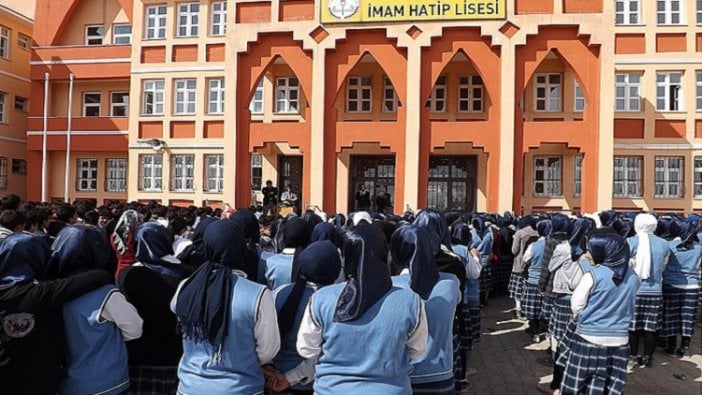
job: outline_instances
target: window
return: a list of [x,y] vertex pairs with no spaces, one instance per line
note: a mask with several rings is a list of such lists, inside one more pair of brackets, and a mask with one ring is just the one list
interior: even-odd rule
[[83,117],[100,117],[100,110],[101,94],[98,92],[86,92],[83,96]]
[[125,117],[129,115],[129,92],[111,92],[111,117]]
[[210,79],[208,82],[209,87],[208,102],[208,112],[211,114],[224,114],[225,96],[225,83],[224,79]]
[[27,109],[28,99],[23,97],[17,96],[15,96],[14,106],[15,110],[21,111],[23,112],[27,112]]
[[199,19],[199,3],[184,3],[178,5],[178,37],[190,37],[198,35]]
[[157,5],[155,6],[150,6],[146,8],[146,39],[164,39],[166,31],[166,17],[167,7],[164,5]]
[[702,71],[698,71],[696,74],[696,110],[698,111],[702,111]]
[[581,88],[576,80],[574,84],[574,112],[578,113],[583,112],[586,104],[586,101]]
[[206,169],[205,168],[206,174],[206,192],[215,193],[223,192],[223,174],[224,168],[223,159],[223,155],[205,155]]
[[251,159],[251,179],[252,189],[257,191],[261,189],[262,185],[262,154],[252,154]]
[[164,80],[145,80],[143,83],[143,114],[148,115],[158,115],[163,114],[164,100]]
[[131,44],[131,37],[132,29],[131,25],[127,24],[114,24],[113,27],[113,36],[112,43],[116,45],[126,45]]
[[348,113],[367,113],[372,112],[372,77],[349,77],[347,80],[347,88],[346,109]]
[[7,158],[1,157],[0,158],[0,190],[5,190],[7,187]]
[[299,113],[299,80],[295,77],[282,77],[276,79],[276,112],[281,113]]
[[643,176],[642,166],[643,162],[643,157],[628,157],[624,156],[618,157],[614,156],[613,193],[614,197],[625,197],[634,198],[641,197],[643,192],[641,187]]
[[682,17],[681,0],[657,0],[657,25],[677,25],[682,23]]
[[26,174],[26,160],[22,159],[14,159],[13,157],[12,162],[12,173],[15,174],[22,175]]
[[702,0],[697,0],[696,3],[696,22],[698,25],[702,24]]
[[0,25],[0,58],[5,58],[5,59],[9,58],[9,52],[10,48],[9,44],[10,30],[4,26]]
[[534,156],[534,196],[562,196],[562,157],[558,156]]
[[398,103],[397,96],[391,81],[388,77],[384,77],[383,102],[383,106],[382,111],[385,113],[393,113],[397,111]]
[[77,159],[77,191],[97,191],[97,177],[98,173],[97,164],[98,163],[97,159]]
[[659,198],[678,198],[683,197],[683,175],[684,157],[655,157],[655,180],[654,197]]
[[175,81],[175,90],[174,94],[175,98],[175,114],[195,114],[196,90],[196,79],[180,79]]
[[162,191],[162,155],[154,154],[141,154],[139,158],[140,167],[139,171],[140,185],[140,190],[145,191]]
[[194,155],[190,154],[178,154],[171,157],[172,161],[171,178],[171,189],[175,192],[186,192],[193,191],[194,187]]
[[126,192],[127,170],[127,159],[121,158],[119,159],[106,159],[106,175],[105,190],[109,192]]
[[640,0],[615,0],[615,23],[618,25],[636,25],[640,23]]
[[535,95],[535,112],[561,112],[561,74],[536,74]]
[[582,173],[583,155],[576,155],[574,158],[574,196],[582,196]]
[[6,102],[7,94],[0,92],[0,123],[4,123],[7,122],[6,113]]
[[437,112],[441,113],[446,111],[446,98],[447,76],[439,76],[436,82],[428,100],[425,106],[429,108],[430,112]]
[[641,111],[641,100],[640,96],[641,84],[640,85],[641,75],[637,73],[627,73],[623,74],[616,74],[615,81],[616,99],[616,111],[629,111],[636,112]]
[[264,110],[264,90],[263,79],[261,79],[258,84],[255,90],[250,103],[249,108],[251,114],[263,114]]
[[226,31],[226,25],[227,3],[226,1],[212,2],[211,17],[211,29],[210,33],[214,36],[218,36],[225,35]]
[[91,46],[92,45],[102,45],[104,36],[104,25],[86,25],[85,45]]
[[481,76],[462,76],[459,78],[458,101],[458,112],[483,112],[483,82]]
[[18,47],[22,48],[23,49],[29,50],[31,45],[31,41],[30,37],[24,34],[20,33],[18,33],[17,42]]
[[682,72],[664,72],[662,73],[657,73],[657,99],[656,104],[658,112],[659,111],[669,112],[680,111],[682,100]]
[[696,156],[694,159],[694,198],[698,199],[702,197],[702,157]]

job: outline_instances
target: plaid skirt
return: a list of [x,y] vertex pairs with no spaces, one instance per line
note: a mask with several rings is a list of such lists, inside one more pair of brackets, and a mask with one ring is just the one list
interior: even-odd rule
[[463,337],[461,345],[462,348],[472,349],[473,345],[474,344],[480,341],[481,329],[480,307],[476,306],[469,306],[463,305],[463,314],[466,334]]
[[493,277],[492,274],[492,264],[490,263],[482,267],[481,273],[479,279],[480,292],[489,292],[492,288]]
[[572,394],[622,394],[627,380],[626,369],[630,351],[628,345],[617,347],[601,347],[588,342],[576,334],[571,340],[563,379],[559,390],[563,395]]
[[542,294],[539,292],[536,284],[531,284],[526,281],[524,283],[524,291],[522,296],[521,309],[524,316],[529,320],[533,320],[540,319],[541,314],[542,300]]
[[640,294],[636,296],[634,317],[629,326],[629,331],[637,331],[641,330],[649,332],[656,332],[661,329],[663,317],[662,315],[663,295],[647,294]]
[[699,289],[692,289],[688,290],[675,288],[668,285],[664,285],[663,290],[663,323],[661,336],[666,337],[679,336],[692,337],[694,330],[694,323],[697,310],[697,306]]
[[428,383],[412,384],[412,394],[417,395],[455,395],[456,391],[455,384],[453,379]]
[[552,311],[549,322],[548,331],[552,342],[558,343],[562,340],[567,329],[568,325],[572,318],[572,312],[570,302],[570,297],[563,296],[555,298]]
[[462,337],[454,334],[453,339],[453,355],[454,377],[455,390],[460,390],[461,384],[465,378],[467,370],[468,356],[468,351],[461,347],[462,341]]
[[131,386],[131,393],[134,395],[150,395],[175,394],[178,386],[177,366],[156,366],[134,365],[129,367]]
[[541,324],[545,329],[549,325],[554,303],[554,298],[549,296],[542,296],[542,301],[540,317]]
[[509,285],[508,283],[509,296],[511,299],[518,300],[522,299],[524,283],[524,277],[519,273],[512,272],[510,276]]
[[575,331],[577,327],[577,322],[572,318],[567,324],[563,336],[557,346],[557,357],[554,363],[564,369],[566,368],[568,355],[570,351],[571,341],[575,335]]

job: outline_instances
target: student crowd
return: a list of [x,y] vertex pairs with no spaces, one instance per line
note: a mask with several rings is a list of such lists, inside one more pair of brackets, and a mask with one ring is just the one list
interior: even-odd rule
[[91,203],[23,204],[15,194],[0,199],[0,381],[3,394],[360,394],[455,394],[470,388],[469,378],[478,372],[470,363],[471,351],[480,338],[480,311],[492,293],[508,288],[518,317],[528,320],[528,331],[536,341],[550,339],[553,382],[537,387],[547,394],[622,394],[629,369],[650,366],[661,337],[669,354],[688,355],[700,294],[702,219],[694,215],[684,217],[606,212],[586,216],[440,213],[430,209],[402,215],[359,213],[329,216],[311,211],[282,218],[263,217],[256,209],[180,208],[117,202],[97,208]]

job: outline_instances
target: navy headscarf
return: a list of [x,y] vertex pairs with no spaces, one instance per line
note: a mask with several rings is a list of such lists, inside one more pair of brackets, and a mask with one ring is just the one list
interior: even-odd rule
[[202,218],[194,230],[192,237],[192,243],[183,250],[178,256],[182,263],[191,268],[196,269],[206,260],[204,250],[203,238],[206,228],[219,219],[211,217],[206,217]]
[[399,267],[407,267],[410,271],[410,288],[423,299],[427,300],[436,284],[439,280],[439,271],[433,258],[432,248],[429,236],[425,230],[416,226],[406,226],[397,230],[393,235],[391,241],[391,252],[393,260]]
[[548,238],[552,232],[552,222],[553,221],[545,219],[547,220],[542,220],[538,222],[537,221],[536,228],[537,232],[540,237],[543,237]]
[[306,248],[310,241],[313,227],[311,223],[299,217],[290,217],[285,224],[284,232],[285,248],[294,248],[295,250],[292,263],[292,279],[296,278],[299,270],[299,265],[297,262],[299,254]]
[[608,227],[612,227],[612,226],[617,219],[619,215],[614,211],[610,210],[608,211],[604,211],[600,213],[600,219],[602,226]]
[[674,239],[678,237],[681,239],[681,243],[677,247],[678,250],[689,250],[697,240],[697,229],[690,223],[683,220],[677,220],[672,222],[671,227],[671,234]]
[[305,250],[301,252],[298,258],[300,269],[292,290],[288,296],[278,316],[279,328],[281,339],[285,337],[294,325],[298,309],[303,308],[300,304],[307,281],[313,283],[321,287],[322,286],[333,284],[338,277],[341,270],[341,262],[337,247],[328,240],[324,240],[311,243]]
[[242,270],[246,273],[248,278],[255,279],[258,274],[259,257],[258,248],[258,244],[260,241],[260,227],[254,213],[248,209],[240,209],[232,215],[229,219],[241,228],[247,241],[247,247],[246,262]]
[[184,268],[177,259],[173,256],[174,252],[172,247],[173,237],[171,233],[164,227],[155,222],[148,222],[141,225],[137,228],[136,237],[137,243],[136,260],[148,268],[160,274],[180,279],[184,277],[186,272]]
[[44,275],[50,258],[50,252],[44,243],[40,238],[24,233],[13,233],[0,243],[0,290],[9,289],[16,285],[26,283],[36,279],[40,280],[44,279]]
[[628,218],[620,218],[613,222],[612,229],[618,234],[626,238],[631,237],[634,230],[633,222]]
[[588,248],[595,264],[606,266],[613,271],[613,282],[618,286],[623,280],[629,267],[630,249],[626,239],[616,233],[608,232],[598,232],[591,233],[588,242]]
[[346,225],[346,217],[342,214],[335,214],[333,218],[333,224],[336,229],[341,229],[345,227]]
[[469,225],[463,222],[458,222],[453,225],[452,236],[452,242],[459,245],[470,246],[472,243],[472,236]]
[[96,268],[103,268],[109,259],[110,248],[101,231],[92,226],[82,225],[73,225],[64,228],[60,231],[52,246],[51,269],[57,277],[64,278],[76,273],[82,272]]
[[335,226],[328,222],[324,222],[316,225],[312,231],[311,240],[312,243],[325,240],[328,240],[337,247],[337,248],[341,246],[341,242],[339,234],[339,229],[335,228]]
[[423,228],[429,233],[438,236],[439,245],[435,246],[434,255],[438,253],[442,244],[448,248],[451,248],[451,235],[444,217],[437,211],[432,209],[423,209],[416,217],[413,224]]
[[557,214],[551,219],[552,228],[551,233],[567,232],[570,222],[568,217],[562,214]]
[[388,255],[387,244],[383,235],[377,228],[370,226],[362,226],[353,228],[347,233],[343,248],[343,253],[345,260],[345,271],[348,278],[337,302],[333,322],[347,322],[354,321],[359,318],[389,291],[392,287],[392,282],[387,269],[387,259]]
[[578,218],[573,221],[570,228],[569,235],[569,242],[571,249],[571,258],[574,262],[581,256],[585,253],[585,236],[589,230],[590,226],[588,221],[582,218]]
[[671,231],[671,225],[673,221],[670,219],[664,218],[659,220],[655,233],[658,236],[666,240],[672,240]]
[[478,236],[482,238],[485,231],[485,221],[483,217],[481,216],[474,216],[471,220],[471,224],[478,235]]

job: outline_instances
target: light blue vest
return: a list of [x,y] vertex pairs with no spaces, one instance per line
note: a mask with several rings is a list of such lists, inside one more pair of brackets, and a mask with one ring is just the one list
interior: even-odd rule
[[[469,306],[479,306],[480,302],[479,298],[480,292],[480,284],[479,279],[471,279],[466,276],[464,286],[463,303]],[[461,258],[467,273],[468,269],[467,264],[468,255],[470,252],[468,246],[456,244],[452,244],[452,250]]]
[[265,261],[265,277],[269,289],[274,290],[281,286],[292,283],[292,268],[293,254],[277,254],[268,257]]
[[311,298],[313,317],[322,330],[323,343],[321,356],[316,368],[314,388],[316,395],[361,394],[406,395],[411,393],[409,356],[406,349],[409,334],[417,328],[421,300],[415,293],[405,289],[393,287],[360,318],[351,322],[334,322],[333,318],[337,302],[345,283],[325,287],[316,292]]
[[540,238],[532,244],[533,253],[528,271],[528,276],[527,281],[529,284],[538,285],[539,280],[543,254],[545,249],[546,240],[544,238]]
[[486,230],[481,241],[476,248],[480,251],[480,264],[484,267],[490,264],[494,239],[493,232],[489,230]]
[[213,395],[220,394],[231,394],[250,395],[263,393],[265,383],[256,351],[256,342],[253,332],[265,287],[233,274],[231,275],[235,281],[232,291],[232,299],[228,329],[222,347],[221,361],[216,364],[212,363],[215,352],[207,341],[199,342],[184,338],[183,345],[184,353],[178,366],[179,392],[190,395],[203,394]]
[[256,282],[262,284],[266,284],[266,279],[265,274],[266,268],[265,263],[267,259],[275,254],[271,252],[267,251],[263,251],[258,245],[257,248],[259,259],[259,261]]
[[[418,359],[411,361],[412,372],[410,375],[411,383],[416,384],[438,382],[451,379],[453,375],[453,319],[457,305],[460,301],[460,283],[454,274],[440,273],[440,278],[425,303],[425,308],[427,319],[429,335],[426,354]],[[394,286],[410,290],[410,278],[409,274],[392,277]]]
[[672,240],[670,244],[671,255],[667,266],[663,273],[663,283],[669,285],[676,286],[684,286],[691,289],[699,288],[699,264],[702,257],[702,247],[699,243],[694,244],[692,248],[686,251],[677,250],[677,246],[681,244],[680,240]]
[[119,292],[114,285],[106,285],[67,303],[63,307],[63,315],[65,334],[67,364],[61,384],[60,393],[73,395],[102,394],[120,394],[130,387],[126,345],[119,329],[113,322],[101,320],[100,316],[104,304],[113,292]]
[[590,293],[587,305],[580,313],[577,318],[578,324],[576,334],[597,337],[627,337],[629,324],[634,315],[635,301],[636,294],[640,284],[640,279],[632,269],[627,270],[623,280],[618,286],[613,283],[613,271],[604,266],[594,266],[590,271],[594,278],[594,285]]
[[[670,253],[669,245],[667,241],[654,235],[649,235],[651,250],[651,271],[648,279],[643,280],[638,292],[639,295],[662,295],[662,284],[664,265]],[[631,261],[635,262],[639,241],[638,236],[633,236],[627,240],[629,244],[631,253]]]

